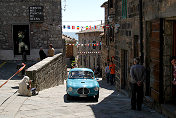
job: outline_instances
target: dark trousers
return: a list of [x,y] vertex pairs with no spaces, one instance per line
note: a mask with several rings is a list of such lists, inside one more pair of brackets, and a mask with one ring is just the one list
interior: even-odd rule
[[110,78],[110,73],[106,73],[107,84],[108,82],[109,84]]
[[137,109],[140,110],[141,110],[142,105],[143,101],[143,85],[139,86],[136,84],[132,84],[131,82],[131,107],[132,109],[136,109],[136,105],[137,105]]
[[111,85],[113,85],[115,81],[115,74],[110,74],[110,79]]

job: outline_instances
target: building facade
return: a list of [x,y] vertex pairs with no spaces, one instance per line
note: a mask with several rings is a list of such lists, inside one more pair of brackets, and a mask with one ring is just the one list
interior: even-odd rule
[[[145,64],[148,70],[148,75],[149,96],[150,96],[158,103],[174,103],[176,94],[175,93],[175,88],[173,84],[172,83],[173,77],[172,73],[173,69],[170,62],[170,57],[172,56],[176,56],[176,32],[175,34],[176,28],[176,16],[175,12],[176,8],[176,1],[174,0],[169,0],[157,1],[145,0],[144,3],[143,9],[144,13],[144,24],[145,22],[144,28],[147,30],[144,30],[145,38],[144,36],[145,46]],[[152,4],[155,4],[155,6],[151,7]]]
[[[102,44],[103,42],[102,50],[102,54],[101,63],[102,61],[101,67],[103,71],[102,72],[102,76],[104,80],[106,77],[105,72],[105,68],[107,64],[109,64],[110,61],[114,61],[115,53],[115,44],[114,35],[115,37],[114,33],[115,27],[114,27],[115,22],[114,17],[115,19],[115,3],[116,1],[114,0],[113,2],[112,0],[110,1],[105,2],[100,6],[103,7],[105,10],[105,15],[104,32],[104,36],[102,36]],[[109,2],[109,6],[108,4]]]
[[23,51],[25,51],[27,55],[27,59],[30,60],[36,60],[39,56],[38,52],[40,47],[43,47],[45,52],[47,52],[48,46],[49,44],[53,44],[54,49],[55,47],[55,52],[58,53],[63,51],[62,30],[61,4],[61,0],[29,0],[14,0],[16,1],[8,0],[3,0],[5,1],[0,1],[0,15],[1,13],[0,24],[0,58],[2,60],[21,60],[22,58],[21,56]]
[[75,65],[77,65],[76,62],[77,64],[78,54],[78,48],[77,43],[78,41],[74,38],[72,38],[68,36],[63,34],[62,37],[65,41],[66,43],[65,47],[66,51],[66,57],[67,67],[71,67],[73,64],[72,65],[73,61]]
[[[142,4],[139,3],[139,0],[127,0],[129,1],[124,0],[120,1],[114,0],[110,0],[103,4],[109,9],[107,15],[109,21],[111,17],[112,18],[114,21],[114,23],[107,22],[115,28],[114,32],[115,48],[115,59],[114,59],[116,66],[116,86],[119,90],[124,89],[130,91],[129,81],[130,77],[130,68],[133,64],[133,58],[138,57],[144,57],[144,62],[143,64],[146,68],[147,75],[146,80],[144,87],[145,95],[145,99],[150,98],[152,99],[152,103],[156,103],[154,104],[157,105],[169,103],[174,104],[175,98],[175,88],[173,84],[172,85],[173,76],[172,74],[173,70],[172,66],[170,62],[170,57],[176,55],[176,32],[175,34],[176,28],[176,16],[175,12],[176,8],[176,0],[161,0],[163,1],[155,0],[142,0]],[[142,5],[142,26],[140,23],[140,5]],[[110,14],[110,10],[115,9],[115,15],[113,18]],[[114,8],[109,7],[111,3],[114,3]],[[140,36],[142,36],[142,40],[141,42]],[[106,43],[105,47],[108,45]],[[142,30],[139,28],[142,27]],[[141,54],[144,53],[144,55]]]
[[102,44],[100,36],[101,33],[103,33],[103,30],[95,29],[91,29],[93,30],[87,30],[81,31],[77,33],[79,38],[78,53],[79,57],[78,62],[78,67],[82,67],[87,68],[93,69],[91,70],[97,69],[98,65],[100,68],[101,62],[101,50]]

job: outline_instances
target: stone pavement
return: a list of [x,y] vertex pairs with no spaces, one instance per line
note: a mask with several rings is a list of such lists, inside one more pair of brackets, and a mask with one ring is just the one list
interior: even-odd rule
[[166,118],[153,110],[148,108],[149,107],[143,106],[143,111],[135,111],[130,109],[130,100],[128,97],[121,94],[116,91],[115,92],[115,87],[109,85],[100,80],[99,82],[101,86],[100,91],[100,95],[99,102],[95,102],[90,98],[74,98],[73,100],[69,101],[66,100],[66,96],[65,85],[61,85],[48,89],[39,92],[39,95],[35,96],[29,97],[18,96],[18,93],[16,93],[9,98],[4,104],[0,106],[0,118]]
[[[18,84],[23,77],[20,72],[18,75],[16,75],[7,83],[1,88],[0,89],[0,105],[4,104],[5,101],[9,101],[10,98],[11,100],[18,89]],[[17,65],[23,63],[20,61],[11,61],[3,62],[5,61],[0,61],[0,85],[1,85],[9,79],[12,75],[16,73],[17,70],[18,72]],[[27,68],[37,62],[29,62],[31,61],[27,62],[27,64],[26,68]],[[2,109],[2,107],[0,107],[0,112]]]

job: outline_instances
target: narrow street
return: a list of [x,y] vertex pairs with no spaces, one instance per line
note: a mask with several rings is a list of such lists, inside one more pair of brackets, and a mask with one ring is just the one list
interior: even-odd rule
[[176,0],[0,0],[0,97],[0,118],[176,118],[176,12]]
[[[130,101],[129,97],[125,96],[120,93],[116,92],[114,86],[111,86],[104,82],[105,81],[100,80],[99,82],[101,87],[100,90],[100,95],[99,102],[94,102],[92,98],[75,98],[69,101],[66,100],[66,96],[65,85],[61,85],[48,89],[44,90],[39,93],[39,95],[30,97],[18,96],[18,93],[16,93],[11,92],[11,94],[7,100],[0,106],[0,118],[131,118],[163,118],[165,117],[159,114],[155,111],[145,106],[144,105],[142,111],[135,111],[130,109]],[[16,85],[14,84],[14,80],[12,80],[6,85],[9,85],[2,88],[7,88],[2,92],[1,90],[1,93],[6,93],[15,86],[19,85],[17,83],[16,81]],[[1,80],[2,84],[3,80]]]

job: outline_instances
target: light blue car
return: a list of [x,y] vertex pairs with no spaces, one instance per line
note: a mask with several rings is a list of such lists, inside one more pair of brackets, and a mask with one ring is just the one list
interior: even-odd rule
[[91,69],[85,68],[73,68],[75,69],[71,69],[69,72],[68,78],[66,82],[66,88],[67,96],[67,100],[70,100],[72,96],[79,97],[87,97],[91,96],[94,97],[95,101],[99,102],[98,101],[99,95],[99,82],[98,84],[96,77],[95,79],[94,73]]

